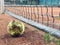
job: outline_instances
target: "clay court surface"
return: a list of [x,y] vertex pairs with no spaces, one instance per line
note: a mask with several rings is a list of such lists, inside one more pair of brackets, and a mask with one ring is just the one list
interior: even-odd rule
[[[8,32],[7,32],[7,26],[8,24],[11,20],[18,20],[8,15],[8,14],[0,14],[0,45],[46,45],[46,42],[44,41],[43,36],[44,35],[44,32],[40,31],[37,29],[25,23],[24,23],[26,28],[25,30],[25,33],[22,36],[19,36],[19,37],[12,37],[8,34]],[[29,7],[29,8],[26,7],[23,8],[23,7],[16,7],[16,8],[15,7],[10,7],[8,8],[7,6],[6,9],[16,14],[20,15],[26,18],[25,18],[32,19],[32,20],[39,21],[40,24],[42,20],[42,16],[41,16],[41,8],[39,6],[38,9],[39,9],[39,11],[37,11],[37,8],[35,7],[34,8],[32,7],[32,9]],[[56,8],[54,8],[54,10],[53,10],[53,14],[55,18],[55,25],[56,25],[55,28],[60,28],[58,26],[60,24],[60,20],[57,19],[56,16],[59,16],[59,13],[60,13],[60,8],[56,7]],[[50,7],[48,8],[49,11],[48,14],[49,14],[49,26],[51,26],[53,21],[53,18],[51,17],[51,8]],[[46,12],[47,11],[45,7],[43,8],[43,15],[44,15],[44,23],[46,25],[47,22],[47,16],[45,16]],[[50,43],[51,45],[55,45],[53,42]],[[31,10],[33,11],[31,12]],[[38,20],[38,18],[40,19]],[[37,13],[38,13],[38,16]],[[23,9],[25,9],[23,10]],[[27,9],[29,9],[27,10]],[[28,11],[28,10],[30,10]]]
[[[60,14],[60,7],[53,7],[52,9],[51,7],[48,7],[48,12],[47,12],[47,8],[46,7],[42,7],[42,12],[41,12],[41,7],[26,7],[26,6],[23,7],[23,6],[19,7],[16,6],[16,7],[6,7],[6,10],[12,11],[10,11],[16,14],[24,17],[36,21],[36,22],[42,23],[42,17],[41,14],[43,14],[43,23],[44,25],[47,25],[47,23],[48,23],[48,26],[52,27],[53,24],[54,24],[54,26],[56,29],[59,29],[59,25],[60,25],[60,20],[57,19],[59,18],[59,14]],[[53,23],[53,17],[54,17],[54,23]],[[46,14],[48,14],[48,18]],[[52,17],[52,14],[53,14],[53,17]],[[52,11],[54,11],[52,12]],[[53,9],[53,10],[52,10]],[[49,20],[49,21],[48,21]],[[48,22],[47,21],[48,21]]]
[[[29,25],[24,23],[26,27],[25,32],[22,36],[18,37],[14,37],[14,38],[9,35],[7,31],[7,27],[8,23],[12,20],[16,20],[16,19],[6,14],[0,14],[0,45],[46,45],[45,41],[43,40],[43,36],[44,32],[40,31],[35,28],[31,26],[29,26]],[[51,44],[51,45],[55,45],[52,41]]]

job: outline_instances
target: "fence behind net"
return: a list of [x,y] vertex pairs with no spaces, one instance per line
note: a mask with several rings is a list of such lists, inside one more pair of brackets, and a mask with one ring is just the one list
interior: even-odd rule
[[[29,1],[24,1],[24,0],[21,1],[21,0],[18,1],[18,5],[17,3],[16,0],[13,0],[13,1],[5,1],[5,10],[11,11],[10,12],[12,12],[20,16],[23,16],[25,18],[41,24],[60,30],[60,7],[59,7],[60,5],[59,4],[60,3],[59,0],[56,1],[56,4],[53,3],[53,0],[50,0],[50,4],[49,5],[47,4],[47,0],[44,0],[44,5],[41,4],[41,0],[37,0],[35,1],[33,0],[33,1],[30,1],[30,2]],[[37,1],[37,3],[36,2]],[[22,3],[22,2],[24,2]],[[23,3],[25,3],[23,4]],[[13,3],[12,3],[13,2]],[[29,2],[29,3],[28,3]],[[41,5],[40,5],[41,4]]]

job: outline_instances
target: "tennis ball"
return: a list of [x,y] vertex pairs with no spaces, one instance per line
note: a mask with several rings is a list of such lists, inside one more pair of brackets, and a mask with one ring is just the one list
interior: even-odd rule
[[7,29],[8,33],[12,36],[15,36],[24,34],[25,28],[24,24],[22,22],[15,20],[11,21],[8,23]]

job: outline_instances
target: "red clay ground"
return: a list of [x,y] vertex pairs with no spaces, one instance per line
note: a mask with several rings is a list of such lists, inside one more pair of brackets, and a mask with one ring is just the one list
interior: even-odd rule
[[[9,35],[7,31],[7,27],[8,23],[12,20],[16,20],[16,19],[6,14],[0,14],[0,45],[46,45],[45,41],[43,40],[43,36],[44,32],[37,30],[39,31],[36,31],[37,29],[24,23],[26,27],[25,32],[22,36],[14,38]],[[56,45],[53,43],[51,43],[51,45]]]

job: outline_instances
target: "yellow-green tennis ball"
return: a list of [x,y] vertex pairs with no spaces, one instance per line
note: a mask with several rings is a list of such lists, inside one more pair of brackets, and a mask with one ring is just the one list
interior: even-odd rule
[[10,22],[9,23],[7,27],[7,30],[9,34],[13,36],[17,35],[21,35],[24,34],[25,28],[24,24],[22,22],[15,20],[14,20]]

